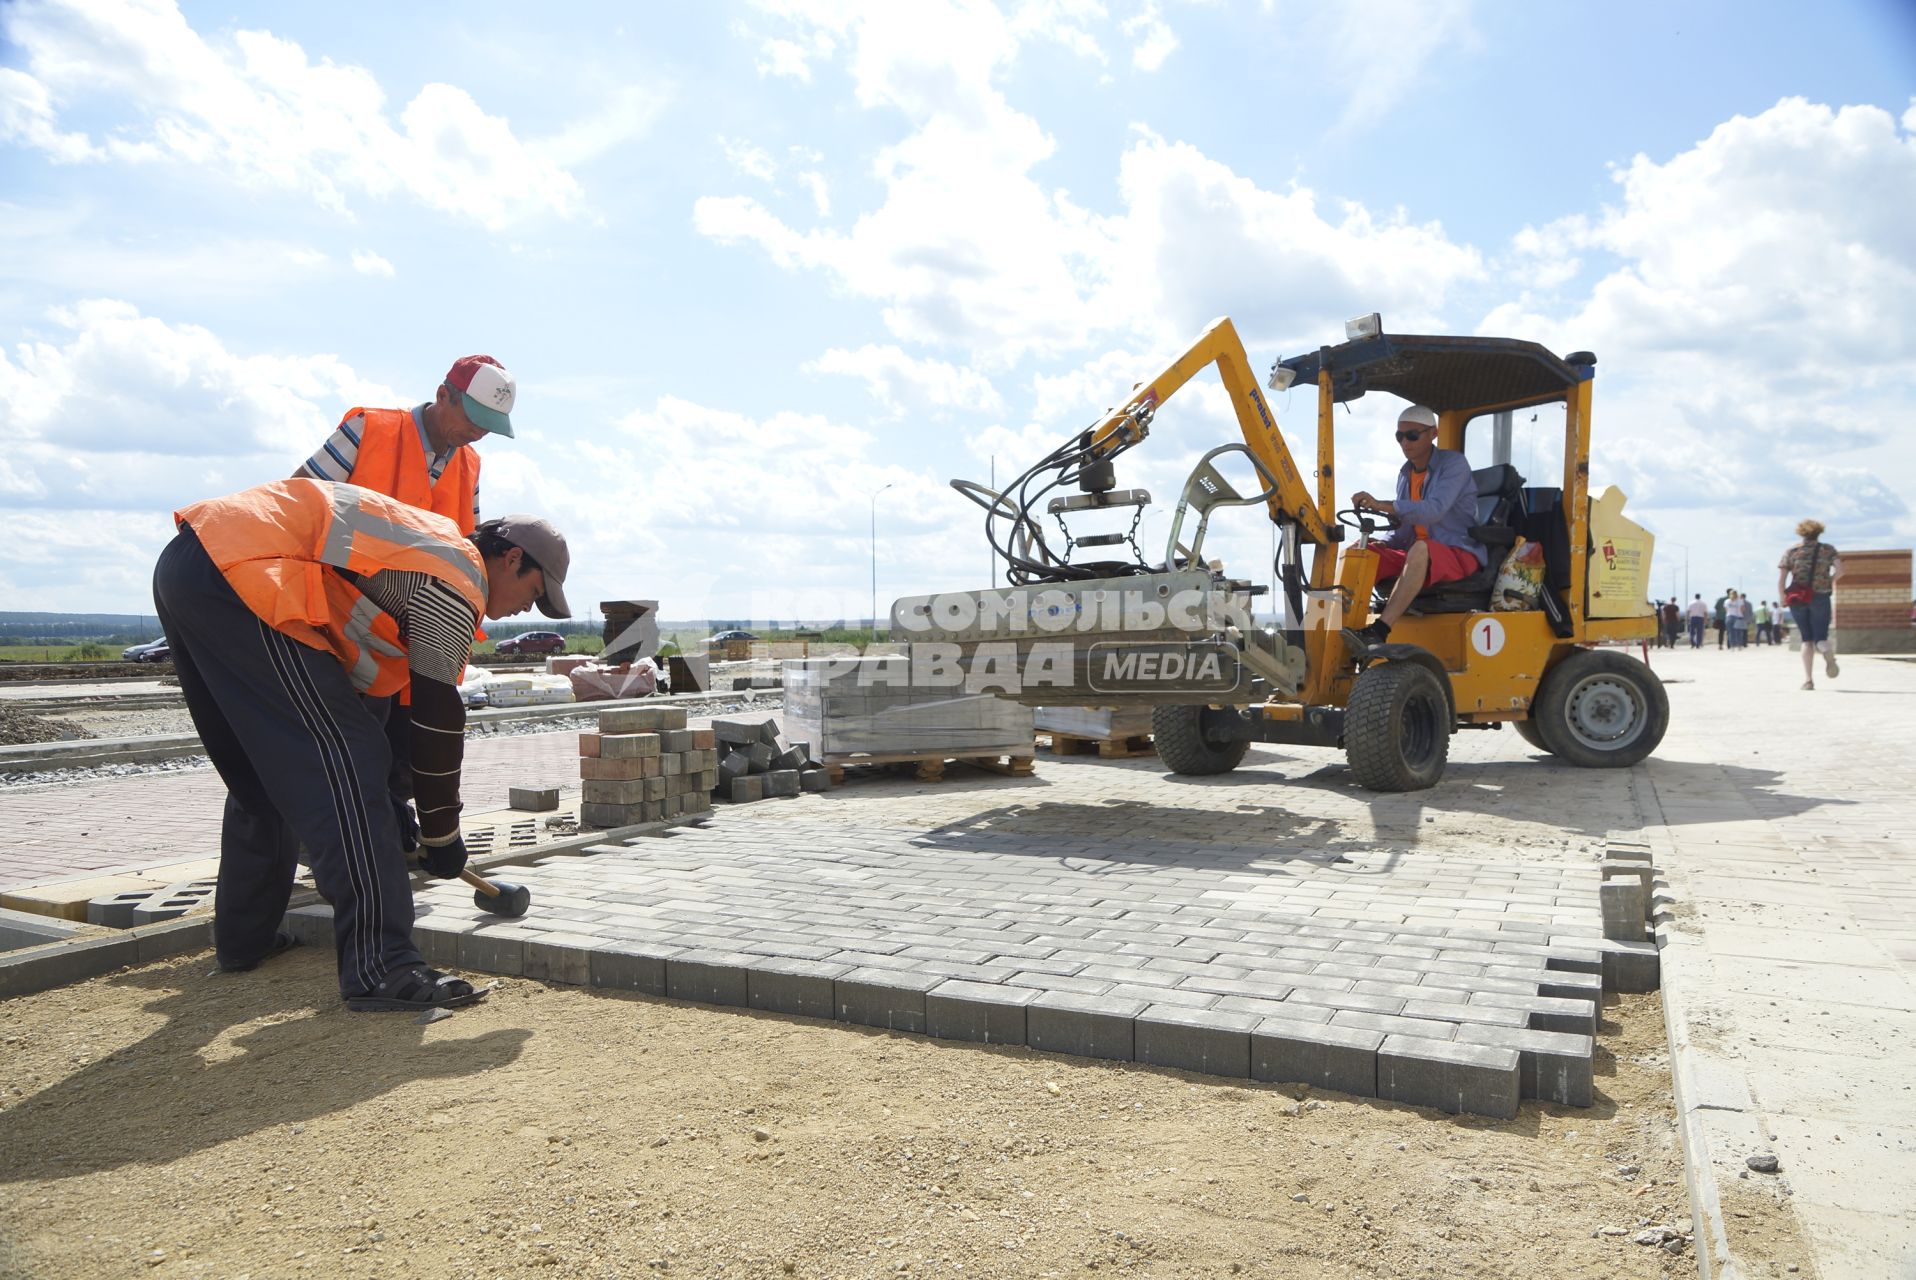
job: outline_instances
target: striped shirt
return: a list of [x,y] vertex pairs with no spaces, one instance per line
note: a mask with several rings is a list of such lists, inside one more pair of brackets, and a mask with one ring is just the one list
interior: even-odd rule
[[[318,451],[297,470],[295,475],[324,481],[348,482],[356,463],[360,440],[364,427],[364,414],[356,414],[344,420]],[[454,455],[456,448],[434,453],[424,425],[425,403],[409,411],[428,461],[427,469],[429,482],[436,484]],[[475,526],[480,522],[480,504],[478,484],[474,481],[473,514]]]
[[426,573],[391,569],[356,577],[356,585],[369,601],[394,619],[406,644],[411,675],[410,762],[420,826],[423,836],[437,840],[458,831],[465,709],[456,685],[470,655],[479,619],[471,605],[450,585]]

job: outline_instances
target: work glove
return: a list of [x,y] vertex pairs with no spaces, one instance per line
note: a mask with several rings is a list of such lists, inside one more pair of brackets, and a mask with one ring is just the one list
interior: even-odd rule
[[462,838],[456,835],[450,843],[437,846],[425,845],[420,848],[421,859],[429,874],[436,878],[447,879],[457,878],[467,865],[468,855]]
[[419,840],[420,828],[411,805],[403,799],[394,798],[392,802],[394,814],[398,828],[402,852],[410,854],[419,848]]

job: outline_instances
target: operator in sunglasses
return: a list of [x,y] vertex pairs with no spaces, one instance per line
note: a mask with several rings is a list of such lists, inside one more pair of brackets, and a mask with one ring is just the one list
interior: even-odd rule
[[1392,626],[1426,586],[1468,578],[1487,562],[1486,546],[1470,538],[1468,531],[1477,521],[1477,497],[1472,469],[1464,453],[1436,448],[1437,415],[1431,408],[1419,405],[1405,409],[1397,421],[1396,436],[1406,460],[1398,475],[1395,500],[1384,501],[1362,491],[1352,497],[1354,508],[1396,517],[1398,525],[1374,550],[1379,557],[1378,581],[1397,579],[1378,618],[1362,629],[1344,629],[1346,644],[1359,656],[1368,647],[1386,642]]

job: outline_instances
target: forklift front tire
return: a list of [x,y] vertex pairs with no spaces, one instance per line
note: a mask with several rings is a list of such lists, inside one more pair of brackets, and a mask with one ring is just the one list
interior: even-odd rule
[[1581,650],[1564,659],[1544,677],[1530,712],[1546,748],[1567,763],[1586,768],[1628,767],[1642,760],[1656,748],[1667,730],[1669,714],[1667,695],[1661,682],[1643,662],[1615,651]]
[[1243,738],[1220,740],[1205,734],[1205,721],[1211,717],[1235,716],[1235,712],[1218,712],[1198,705],[1160,705],[1153,708],[1152,726],[1156,753],[1174,774],[1191,776],[1214,775],[1231,771],[1243,760],[1250,744]]
[[1348,702],[1344,733],[1346,755],[1356,782],[1368,790],[1399,793],[1428,788],[1440,781],[1446,766],[1452,719],[1447,692],[1432,671],[1412,661],[1387,661],[1370,665],[1358,675]]

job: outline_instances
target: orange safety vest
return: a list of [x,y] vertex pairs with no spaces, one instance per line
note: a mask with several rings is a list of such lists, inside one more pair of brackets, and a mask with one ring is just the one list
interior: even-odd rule
[[265,622],[296,641],[335,655],[361,694],[386,697],[409,685],[406,649],[396,622],[330,566],[363,575],[391,568],[424,573],[448,583],[481,614],[487,599],[486,572],[479,552],[449,519],[357,486],[301,478],[277,481],[176,510],[175,525],[190,526],[209,556],[245,604]]
[[436,484],[430,477],[426,452],[409,410],[354,408],[348,411],[344,420],[363,414],[364,424],[353,469],[346,481],[453,520],[463,535],[473,532],[475,497],[480,467],[479,455],[470,445],[456,448]]

